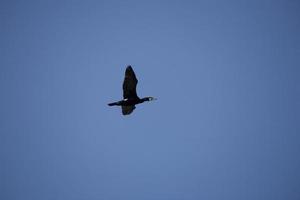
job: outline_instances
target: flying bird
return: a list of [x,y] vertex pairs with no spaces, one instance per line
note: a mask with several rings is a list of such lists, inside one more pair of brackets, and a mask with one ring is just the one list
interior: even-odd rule
[[131,66],[130,65],[126,67],[125,76],[123,83],[123,100],[107,104],[110,106],[121,106],[122,108],[122,113],[123,115],[127,115],[131,114],[136,107],[134,106],[137,104],[144,103],[142,102],[155,100],[157,99],[153,97],[149,97],[139,98],[136,91],[136,88],[138,81],[134,72]]

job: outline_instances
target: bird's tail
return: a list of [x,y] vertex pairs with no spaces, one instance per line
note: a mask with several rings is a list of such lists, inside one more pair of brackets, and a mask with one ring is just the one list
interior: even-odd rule
[[108,106],[113,106],[118,105],[117,102],[112,102],[114,103],[109,103]]

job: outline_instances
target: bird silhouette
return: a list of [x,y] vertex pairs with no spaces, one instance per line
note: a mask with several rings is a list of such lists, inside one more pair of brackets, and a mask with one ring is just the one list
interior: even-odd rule
[[123,83],[123,100],[107,104],[110,106],[121,106],[122,108],[122,113],[123,115],[127,115],[131,114],[136,107],[134,106],[137,104],[144,103],[142,102],[148,101],[152,101],[157,99],[153,97],[149,97],[139,98],[136,91],[136,88],[138,81],[136,77],[135,73],[130,65],[126,67],[125,76]]

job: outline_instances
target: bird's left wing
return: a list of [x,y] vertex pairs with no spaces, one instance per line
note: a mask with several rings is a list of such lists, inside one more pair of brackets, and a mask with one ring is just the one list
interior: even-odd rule
[[122,106],[122,113],[123,115],[127,115],[131,114],[136,107],[134,106]]

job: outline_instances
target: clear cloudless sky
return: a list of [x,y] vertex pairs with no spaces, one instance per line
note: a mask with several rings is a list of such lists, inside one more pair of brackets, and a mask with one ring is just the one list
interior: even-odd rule
[[[157,1],[30,1],[1,0],[0,8],[0,200],[215,200],[300,200],[300,8],[299,0]],[[131,115],[123,116],[119,107],[108,107],[107,103],[122,99],[122,85],[125,69],[130,63],[133,67],[139,80],[138,93],[140,97],[153,96],[159,100],[139,105]]]

